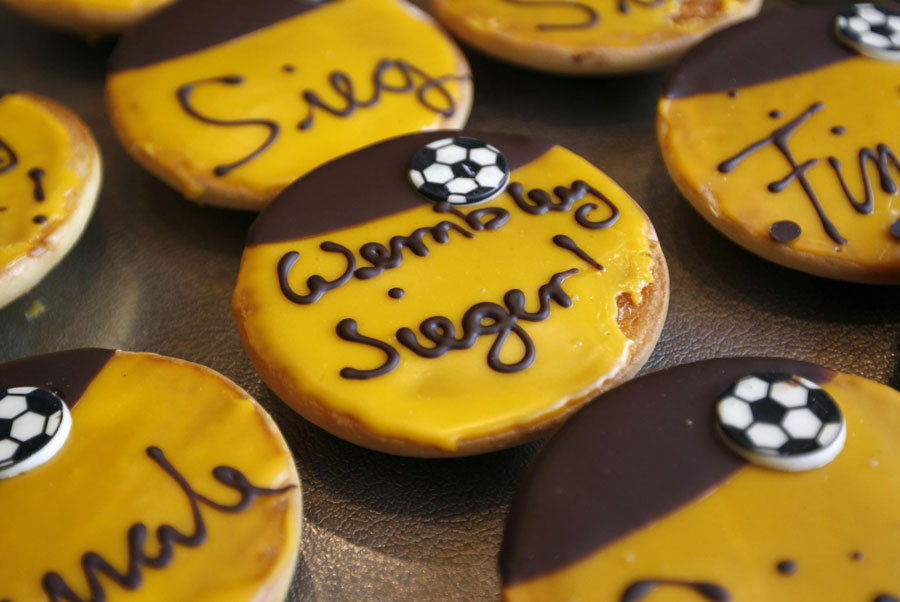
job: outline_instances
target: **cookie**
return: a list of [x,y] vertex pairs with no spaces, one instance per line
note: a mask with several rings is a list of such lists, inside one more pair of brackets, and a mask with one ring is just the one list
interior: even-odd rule
[[614,74],[647,70],[663,66],[711,33],[736,22],[753,17],[760,10],[761,0],[595,0],[571,1],[501,0],[431,0],[431,7],[440,20],[456,35],[479,50],[503,60],[534,69],[576,75]]
[[889,602],[900,598],[900,509],[895,502],[900,492],[900,392],[861,377],[838,373],[804,362],[771,358],[741,358],[704,361],[649,374],[602,396],[562,427],[536,456],[512,504],[500,556],[504,601],[570,600],[632,602],[659,600],[725,600]]
[[[681,192],[712,225],[741,246],[775,263],[820,276],[867,283],[900,283],[900,198],[898,194],[900,140],[894,135],[897,104],[900,100],[900,62],[878,58],[892,43],[888,24],[900,19],[868,4],[841,10],[810,6],[772,13],[713,36],[694,49],[670,75],[658,107],[658,136],[668,170]],[[871,46],[864,54],[857,50]]]
[[118,34],[128,29],[148,15],[174,0],[0,0],[4,5],[37,22],[53,28],[92,37]]
[[289,405],[312,422],[349,441],[378,450],[409,456],[463,456],[515,445],[547,433],[597,393],[630,378],[646,360],[656,342],[666,314],[669,287],[667,269],[652,226],[640,207],[604,173],[571,151],[534,137],[507,134],[448,131],[409,135],[372,146],[329,163],[294,183],[253,223],[244,252],[232,306],[247,352],[265,382]]
[[327,161],[377,141],[408,133],[442,127],[463,127],[471,107],[472,87],[468,65],[458,48],[422,11],[402,0],[263,0],[248,3],[237,0],[182,0],[155,15],[124,35],[111,58],[106,97],[113,126],[126,149],[140,164],[193,200],[230,208],[260,210],[290,182]]
[[91,216],[99,191],[101,176],[101,160],[97,146],[90,131],[77,115],[55,101],[26,92],[0,93],[0,307],[4,306],[34,287],[75,245]]
[[85,348],[0,364],[0,528],[8,553],[0,565],[0,599],[15,602],[53,600],[282,601],[287,593],[298,551],[302,515],[300,485],[289,449],[271,418],[247,393],[216,372],[195,364],[151,354]]

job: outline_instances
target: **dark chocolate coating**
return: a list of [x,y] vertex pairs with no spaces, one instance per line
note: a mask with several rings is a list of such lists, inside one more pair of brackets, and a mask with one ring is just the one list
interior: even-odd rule
[[372,145],[329,162],[297,180],[276,197],[254,222],[248,234],[247,245],[254,245],[299,239],[353,226],[430,204],[408,180],[407,167],[413,154],[426,144],[445,137],[466,136],[482,140],[498,148],[505,155],[511,172],[538,158],[553,146],[547,140],[521,135],[447,130],[412,134]]
[[74,407],[93,380],[115,353],[113,350],[86,348],[59,352],[16,360],[0,365],[0,390],[23,386],[40,387],[51,391],[60,396],[70,409]]
[[333,0],[179,0],[146,19],[122,36],[109,60],[109,72],[144,67],[215,46],[301,14]]
[[753,373],[780,372],[798,375],[822,385],[833,377],[831,371],[805,362],[772,358],[733,358],[702,361],[657,372],[627,383],[593,401],[560,429],[535,458],[520,486],[510,512],[499,559],[501,578],[506,585],[517,584],[562,569],[696,500],[731,477],[745,462],[718,440],[713,423],[715,403],[721,393],[737,379]]
[[664,86],[663,96],[675,99],[704,93],[725,92],[807,72],[857,55],[839,42],[833,34],[834,21],[840,10],[826,7],[800,7],[792,9],[772,12],[726,29],[706,39],[687,54],[671,72]]

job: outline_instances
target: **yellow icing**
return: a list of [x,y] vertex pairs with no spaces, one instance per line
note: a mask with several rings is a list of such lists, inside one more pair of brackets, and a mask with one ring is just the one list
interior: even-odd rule
[[[713,213],[754,235],[768,239],[771,223],[789,219],[801,225],[802,235],[788,246],[796,251],[868,265],[900,268],[900,239],[892,238],[888,229],[900,216],[900,196],[882,191],[877,171],[871,163],[868,168],[875,198],[875,212],[866,216],[853,209],[826,157],[835,156],[843,163],[844,175],[853,194],[861,201],[864,196],[858,157],[859,149],[884,143],[900,154],[900,140],[894,134],[900,97],[900,66],[894,63],[857,57],[806,73],[742,89],[736,99],[723,92],[674,100],[662,99],[659,108],[667,164],[689,188],[717,200]],[[808,171],[808,177],[827,215],[849,242],[841,247],[827,235],[807,195],[796,179],[781,194],[768,192],[767,185],[786,176],[792,170],[784,157],[772,144],[746,159],[729,174],[720,174],[717,165],[791,120],[820,100],[826,107],[799,127],[789,143],[798,164],[814,158],[820,161]],[[833,126],[846,126],[847,134],[839,136],[830,132]],[[891,176],[900,183],[900,168],[891,165]],[[777,109],[785,115],[776,121],[768,114]]]
[[[296,482],[290,452],[273,426],[242,392],[219,375],[196,366],[152,355],[117,353],[94,380],[72,412],[72,433],[62,450],[47,463],[23,475],[0,482],[0,526],[5,554],[0,566],[0,599],[27,602],[46,600],[40,578],[48,571],[57,571],[84,600],[91,597],[81,566],[81,557],[90,550],[99,553],[121,571],[128,570],[127,537],[129,526],[140,521],[148,527],[147,554],[158,553],[157,526],[168,523],[187,535],[195,531],[188,500],[175,481],[145,454],[146,447],[157,445],[196,491],[226,505],[237,502],[237,494],[211,477],[212,469],[223,464],[239,469],[257,486],[279,488]],[[209,537],[196,549],[176,544],[173,563],[162,569],[143,568],[143,585],[130,592],[101,576],[109,601],[214,600],[218,602],[258,600],[267,589],[267,580],[293,563],[298,544],[300,516],[295,511],[295,492],[258,498],[248,510],[232,515],[201,506]]]
[[[900,399],[894,389],[857,377],[841,375],[824,387],[841,406],[848,424],[848,438],[843,452],[827,467],[803,473],[786,473],[748,465],[708,495],[645,528],[623,538],[571,567],[504,590],[504,599],[510,602],[618,601],[628,585],[641,579],[664,578],[710,582],[726,587],[734,600],[793,602],[804,600],[870,601],[882,593],[900,594],[900,565],[897,554],[900,531],[900,441],[895,434],[900,423]],[[648,602],[695,602],[701,598],[694,592],[672,587],[657,590],[647,598]],[[788,558],[796,562],[799,570],[791,577],[776,571],[777,563]],[[850,557],[854,551],[862,551],[864,559],[856,562]]]
[[[450,242],[442,245],[425,238],[431,254],[419,258],[406,249],[402,265],[367,281],[355,279],[310,305],[294,305],[279,290],[276,267],[283,254],[296,250],[301,256],[290,278],[293,289],[304,293],[307,276],[318,273],[330,280],[342,272],[346,264],[338,255],[318,250],[322,241],[335,241],[355,251],[366,242],[381,242],[448,219],[462,224],[462,220],[437,214],[424,198],[422,207],[353,227],[300,240],[246,248],[233,303],[247,343],[284,381],[270,383],[288,402],[296,391],[323,401],[334,412],[351,416],[375,433],[453,451],[462,439],[481,437],[545,419],[561,411],[567,402],[597,388],[599,379],[622,364],[629,342],[616,324],[616,296],[626,291],[639,303],[641,289],[651,281],[654,261],[649,250],[648,223],[637,205],[614,182],[588,162],[562,147],[555,147],[539,159],[513,173],[510,181],[549,191],[582,178],[609,197],[622,212],[617,225],[604,230],[589,230],[575,223],[574,210],[534,216],[520,210],[507,192],[481,207],[498,206],[510,211],[510,221],[495,231],[476,232],[472,240],[450,231]],[[575,267],[581,271],[564,282],[563,289],[573,298],[573,306],[565,309],[553,303],[548,321],[520,323],[536,344],[537,357],[531,368],[507,375],[490,369],[486,360],[495,335],[482,336],[472,349],[450,351],[438,359],[424,359],[397,343],[394,332],[405,325],[418,333],[418,325],[429,316],[443,315],[452,319],[461,337],[460,320],[467,309],[481,301],[502,304],[505,291],[522,289],[530,312],[538,308],[538,289],[555,274]],[[400,364],[392,373],[367,380],[345,380],[338,372],[346,366],[370,370],[385,361],[383,352],[339,339],[334,328],[344,317],[358,320],[360,333],[391,343],[400,353]],[[607,269],[601,274],[570,252],[555,246],[550,239],[565,233]],[[515,335],[510,335],[502,356],[507,363],[518,361],[524,351]],[[386,293],[395,286],[407,291],[401,300],[392,299]],[[601,205],[591,219],[605,219],[610,211]]]
[[644,6],[629,0],[630,11],[624,13],[619,10],[619,0],[581,0],[577,3],[592,7],[599,13],[599,22],[591,27],[556,29],[538,29],[539,24],[574,24],[587,22],[588,14],[578,7],[536,2],[534,6],[502,0],[453,0],[447,3],[447,8],[463,18],[473,34],[498,36],[523,42],[535,40],[542,41],[574,51],[585,51],[601,46],[620,48],[639,46],[649,43],[658,43],[708,28],[711,19],[718,21],[725,16],[738,13],[746,7],[747,0],[725,0],[704,4],[704,10],[715,10],[708,18],[691,17],[693,6],[700,4],[693,0],[664,0],[659,6]]
[[136,9],[148,9],[170,3],[173,0],[33,0],[32,4],[45,10],[80,9],[90,9],[108,11],[112,13],[122,11],[130,11]]
[[[0,137],[18,156],[18,165],[0,174],[0,207],[5,207],[0,213],[0,274],[14,268],[17,261],[27,256],[70,215],[73,203],[77,201],[75,194],[82,182],[68,166],[73,154],[72,142],[65,126],[46,108],[24,94],[8,94],[0,97]],[[46,198],[45,202],[37,202],[34,197],[34,182],[28,175],[29,170],[36,167],[43,168],[46,174],[43,181]],[[8,164],[8,155],[0,150],[1,167]],[[38,225],[32,220],[39,215],[46,216],[47,222]]]
[[[199,197],[204,189],[195,178],[217,179],[220,183],[270,198],[294,179],[333,158],[385,138],[439,126],[444,118],[419,102],[415,92],[385,92],[376,107],[361,107],[349,118],[333,116],[317,108],[313,128],[301,132],[296,126],[307,116],[307,107],[300,94],[306,90],[316,91],[330,106],[345,108],[347,103],[329,84],[331,72],[344,71],[352,81],[358,98],[365,101],[373,96],[373,73],[381,59],[404,59],[436,78],[459,73],[459,53],[440,30],[410,12],[409,6],[396,0],[346,0],[326,5],[216,47],[141,68],[112,74],[108,81],[108,99],[121,135],[141,153],[164,165],[189,199]],[[244,76],[244,84],[231,86],[212,84],[198,87],[190,98],[193,106],[203,114],[223,120],[258,119],[276,120],[282,131],[272,146],[262,155],[222,177],[213,176],[215,166],[235,162],[263,144],[270,132],[263,126],[222,127],[203,123],[182,110],[175,93],[186,82],[232,74]],[[457,80],[443,84],[453,95],[458,111],[466,114]],[[398,87],[404,80],[395,69],[387,80]],[[431,92],[428,98],[444,107],[442,99]],[[293,74],[282,70],[287,64],[297,67]],[[425,82],[417,76],[416,87]]]

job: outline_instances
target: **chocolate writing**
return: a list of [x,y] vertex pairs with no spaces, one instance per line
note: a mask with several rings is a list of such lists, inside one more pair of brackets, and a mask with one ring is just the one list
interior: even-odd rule
[[[551,300],[563,308],[571,307],[572,300],[562,287],[563,281],[580,271],[573,269],[554,274],[550,281],[540,287],[538,293],[539,305],[535,312],[527,311],[525,294],[519,289],[508,290],[503,297],[504,305],[490,302],[480,302],[469,308],[462,317],[461,324],[462,331],[458,339],[456,327],[451,319],[444,316],[433,316],[420,323],[419,331],[428,343],[422,344],[413,329],[402,327],[395,333],[399,343],[421,357],[428,358],[437,358],[451,351],[471,349],[482,336],[497,335],[488,353],[487,363],[494,370],[504,373],[521,371],[532,365],[536,357],[536,350],[532,339],[519,322],[538,322],[548,320],[551,310]],[[379,340],[358,335],[356,321],[345,319],[338,326],[338,334],[342,338],[375,347],[385,352],[388,360],[376,369],[366,370],[345,367],[340,374],[346,378],[366,379],[387,374],[399,364],[399,354],[391,345]],[[517,337],[523,348],[522,357],[512,362],[503,359],[503,349],[511,334]]]
[[603,266],[579,246],[577,244],[572,238],[566,235],[556,235],[551,239],[555,245],[566,250],[570,251],[578,257],[599,271],[603,271],[604,270]]
[[[438,358],[451,351],[472,348],[481,336],[496,336],[486,359],[489,367],[499,372],[516,372],[532,366],[537,353],[534,343],[521,323],[543,321],[550,317],[551,301],[564,308],[571,307],[572,301],[562,288],[563,281],[580,270],[572,269],[555,275],[538,290],[539,307],[534,311],[527,311],[524,293],[516,288],[506,292],[502,304],[482,301],[470,307],[462,316],[459,329],[449,317],[434,315],[419,324],[419,334],[406,327],[396,330],[397,343],[423,358]],[[454,231],[458,240],[475,238],[475,233],[497,230],[507,224],[511,217],[508,210],[495,206],[484,207],[466,212],[446,201],[433,205],[433,212],[455,218],[460,222],[443,220],[431,226],[418,228],[408,235],[392,237],[387,243],[369,242],[362,245],[356,253],[339,243],[327,240],[319,245],[322,251],[342,256],[341,272],[330,279],[316,273],[306,278],[306,291],[297,292],[290,283],[292,273],[301,257],[297,251],[286,252],[278,262],[277,275],[281,291],[288,300],[301,306],[318,302],[323,296],[355,279],[367,280],[402,265],[407,252],[422,257],[429,256],[428,238],[439,244],[448,244]],[[591,231],[611,228],[621,216],[618,207],[600,191],[582,180],[577,180],[570,187],[556,186],[552,195],[537,187],[526,194],[521,183],[512,183],[506,188],[517,206],[529,215],[538,216],[553,212],[573,211],[576,223]],[[399,351],[390,343],[361,334],[356,320],[345,318],[337,324],[336,333],[343,340],[373,348],[384,354],[384,362],[373,368],[345,367],[339,372],[344,379],[362,380],[382,376],[394,370],[400,363]],[[555,245],[572,253],[598,271],[605,269],[569,236],[560,234],[551,239]],[[503,351],[510,338],[518,339],[522,349],[521,357],[510,360]],[[593,212],[600,209],[600,203],[588,202],[575,206],[589,196],[595,198],[609,211],[604,219],[594,219]],[[403,297],[399,289],[392,289],[390,296],[396,299]]]
[[280,127],[277,122],[266,119],[245,119],[229,120],[217,118],[202,114],[191,104],[191,96],[195,88],[200,85],[213,84],[221,84],[231,86],[243,84],[244,78],[238,75],[228,75],[226,76],[203,79],[185,84],[178,88],[176,95],[181,106],[192,117],[210,125],[229,127],[240,127],[255,126],[265,128],[268,132],[266,139],[262,144],[250,153],[234,162],[216,166],[213,171],[216,176],[223,176],[258,157],[272,145],[279,135]]
[[667,579],[648,579],[634,582],[628,587],[620,598],[620,602],[639,602],[643,600],[660,587],[664,586],[684,588],[693,591],[706,600],[713,602],[727,602],[732,599],[731,594],[724,587],[711,583],[686,581]]
[[[558,0],[505,0],[511,4],[535,7],[566,7],[579,10],[583,13],[584,17],[581,21],[570,23],[540,23],[536,25],[537,29],[542,31],[561,30],[590,29],[600,23],[601,17],[599,12],[587,3],[582,2]],[[619,13],[624,14],[630,13],[632,4],[645,8],[656,8],[662,5],[665,0],[617,0],[616,7]]]
[[[785,160],[790,170],[786,176],[769,184],[767,189],[773,193],[781,193],[796,180],[813,206],[826,233],[836,244],[843,245],[849,242],[841,234],[826,212],[808,177],[808,172],[821,162],[819,158],[813,158],[800,162],[796,159],[790,145],[792,136],[815,115],[825,108],[825,103],[816,102],[794,119],[773,131],[766,137],[753,143],[719,165],[718,170],[722,173],[731,173],[744,161],[767,146],[773,145]],[[867,215],[874,211],[875,201],[869,168],[874,167],[878,174],[882,190],[892,195],[898,193],[898,187],[891,174],[891,167],[900,174],[900,162],[892,149],[885,144],[878,144],[875,149],[864,147],[858,152],[858,162],[862,180],[863,194],[861,200],[855,196],[845,178],[842,161],[835,157],[828,157],[827,163],[837,176],[838,182],[850,205],[860,214]]]
[[[350,77],[346,72],[338,70],[331,73],[328,81],[333,91],[339,98],[339,104],[329,104],[314,90],[303,90],[300,95],[307,109],[307,115],[298,123],[298,129],[304,131],[313,128],[317,109],[338,117],[351,117],[357,109],[373,107],[379,103],[385,93],[414,93],[416,98],[425,108],[448,118],[456,113],[457,104],[451,91],[446,85],[448,81],[466,79],[470,76],[447,75],[440,77],[433,77],[422,69],[407,61],[396,59],[383,59],[377,63],[372,76],[373,91],[369,97],[360,98]],[[197,86],[212,85],[238,86],[245,83],[244,76],[232,74],[219,77],[206,78],[182,84],[175,93],[181,108],[192,117],[206,124],[224,127],[261,127],[267,130],[266,139],[253,151],[233,162],[214,167],[213,172],[216,176],[223,176],[257,158],[269,149],[280,135],[281,128],[277,121],[264,118],[225,119],[208,115],[200,111],[191,100]]]
[[578,224],[589,229],[604,229],[612,226],[619,220],[620,212],[616,205],[602,193],[587,183],[581,180],[576,180],[570,187],[556,186],[553,191],[559,200],[555,201],[545,190],[537,188],[529,191],[526,198],[523,185],[515,181],[508,185],[507,190],[513,198],[518,207],[531,215],[542,215],[550,211],[566,212],[572,208],[574,203],[582,200],[588,194],[602,201],[610,210],[610,216],[600,221],[592,221],[589,216],[592,211],[600,208],[594,203],[585,203],[578,208],[575,213],[575,219]]
[[582,29],[591,28],[600,22],[600,16],[598,11],[589,5],[581,2],[569,1],[535,0],[506,0],[508,3],[536,7],[569,7],[580,10],[584,15],[583,21],[571,23],[541,23],[536,26],[537,29],[546,31],[551,30]]
[[35,201],[42,202],[46,200],[43,184],[43,179],[45,176],[45,170],[41,168],[33,168],[28,171],[28,177],[33,181],[33,197]]
[[[330,74],[329,82],[334,92],[343,100],[343,106],[332,105],[323,100],[319,94],[311,90],[306,90],[300,94],[308,108],[307,116],[297,125],[300,130],[307,130],[313,127],[316,108],[338,117],[349,117],[359,108],[367,108],[375,106],[381,99],[384,92],[399,93],[414,92],[419,102],[429,110],[447,117],[453,116],[456,111],[456,103],[451,92],[445,85],[448,81],[466,78],[455,75],[448,75],[436,78],[408,61],[397,59],[383,59],[377,64],[372,77],[373,93],[366,99],[359,98],[351,77],[345,72],[337,70]],[[399,79],[399,83],[390,81],[392,77]],[[436,103],[432,97],[436,97],[441,101]]]
[[14,150],[0,137],[0,174],[5,173],[15,168],[18,163],[18,159]]
[[622,13],[629,13],[631,4],[646,8],[653,8],[661,6],[665,0],[618,0],[618,10]]
[[226,466],[216,467],[212,473],[217,481],[240,494],[240,499],[234,504],[221,504],[195,491],[184,476],[177,471],[159,447],[148,447],[146,453],[179,487],[189,502],[193,519],[193,533],[184,533],[167,524],[160,525],[155,532],[159,551],[153,555],[147,553],[145,545],[149,529],[142,523],[134,523],[127,532],[128,558],[126,568],[117,568],[96,552],[87,552],[82,558],[82,568],[90,593],[90,598],[82,598],[59,573],[51,571],[43,575],[42,586],[50,602],[104,602],[108,597],[100,576],[127,590],[137,590],[143,583],[143,567],[159,570],[168,567],[174,560],[176,545],[195,549],[204,544],[207,538],[207,530],[201,506],[226,513],[239,513],[249,509],[257,497],[279,495],[293,489],[294,485],[276,489],[261,488],[254,485],[237,469]]
[[290,275],[300,256],[295,250],[282,255],[277,268],[279,285],[285,297],[294,303],[304,305],[316,302],[327,292],[343,286],[354,277],[363,281],[379,275],[385,271],[402,265],[405,249],[420,257],[428,256],[430,251],[425,241],[426,236],[430,236],[436,243],[445,244],[450,241],[450,232],[456,232],[463,237],[472,239],[474,235],[472,231],[491,231],[502,227],[509,219],[509,212],[500,207],[488,207],[465,213],[445,202],[434,206],[435,212],[459,217],[470,229],[446,220],[429,227],[418,228],[409,235],[392,237],[387,245],[375,242],[366,243],[359,248],[359,257],[370,265],[358,268],[355,254],[345,246],[329,241],[323,242],[319,247],[324,251],[343,255],[345,259],[345,268],[341,275],[331,280],[318,275],[311,275],[306,281],[309,292],[304,294],[295,292],[289,281]]

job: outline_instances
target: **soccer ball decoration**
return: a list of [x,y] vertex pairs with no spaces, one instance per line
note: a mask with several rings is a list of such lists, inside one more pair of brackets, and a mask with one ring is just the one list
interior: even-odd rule
[[482,141],[469,137],[451,137],[435,141],[418,150],[413,156],[409,170],[409,179],[422,195],[434,202],[447,202],[457,205],[469,205],[489,201],[503,192],[509,180],[508,162],[498,149]]
[[747,376],[733,383],[718,401],[716,409],[717,427],[726,444],[745,459],[765,467],[788,471],[804,471],[821,467],[831,462],[842,451],[846,438],[846,425],[842,412],[832,397],[815,383],[801,377],[784,374],[765,373]]
[[0,480],[16,476],[43,464],[53,457],[62,447],[71,432],[72,420],[68,407],[59,397],[50,391],[33,387],[18,387],[0,391]]
[[861,3],[852,6],[838,16],[836,20],[836,33],[843,42],[862,54],[878,59],[900,61],[900,11],[868,3]]

